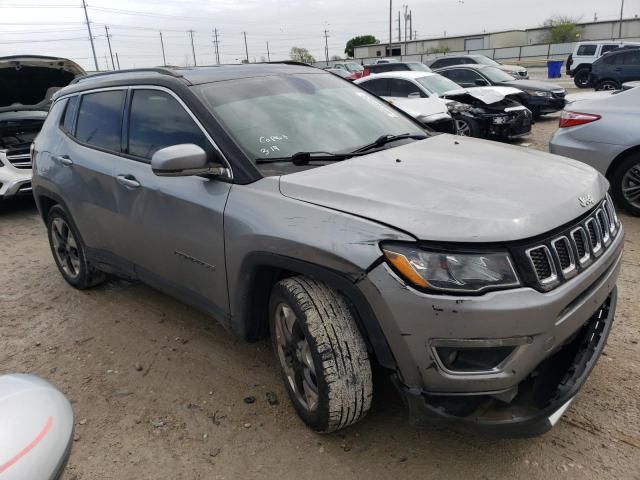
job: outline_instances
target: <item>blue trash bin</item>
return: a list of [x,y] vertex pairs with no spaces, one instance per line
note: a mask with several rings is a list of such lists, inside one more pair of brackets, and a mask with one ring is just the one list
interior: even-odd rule
[[560,78],[561,74],[562,66],[564,62],[563,60],[553,61],[551,61],[551,60],[547,62],[548,72],[548,78]]

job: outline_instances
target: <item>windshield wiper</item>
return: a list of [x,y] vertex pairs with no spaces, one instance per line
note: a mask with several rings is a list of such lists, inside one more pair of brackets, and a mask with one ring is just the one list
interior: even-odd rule
[[428,138],[427,135],[422,134],[418,134],[404,133],[405,134],[393,135],[383,135],[378,138],[373,142],[364,146],[359,148],[351,153],[359,153],[368,151],[377,148],[381,147],[389,143],[396,141],[405,139],[409,139],[422,140]]
[[318,151],[312,152],[298,152],[288,157],[269,157],[256,159],[256,164],[266,164],[284,162],[290,162],[297,166],[307,165],[311,161],[340,161],[355,156],[351,153],[342,154]]

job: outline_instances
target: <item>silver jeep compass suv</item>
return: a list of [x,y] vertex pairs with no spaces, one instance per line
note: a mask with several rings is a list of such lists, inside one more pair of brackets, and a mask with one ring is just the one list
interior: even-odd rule
[[373,393],[371,364],[385,368],[406,400],[413,418],[442,417],[463,423],[501,429],[508,434],[539,434],[549,429],[561,416],[587,378],[603,348],[613,322],[623,234],[603,176],[584,164],[547,154],[428,131],[404,113],[362,89],[322,70],[294,64],[262,64],[190,69],[146,69],[88,76],[59,91],[33,149],[34,195],[47,228],[53,256],[65,281],[80,290],[96,285],[109,274],[142,281],[198,307],[248,341],[270,335],[293,406],[309,428],[327,433],[360,421],[370,408]]

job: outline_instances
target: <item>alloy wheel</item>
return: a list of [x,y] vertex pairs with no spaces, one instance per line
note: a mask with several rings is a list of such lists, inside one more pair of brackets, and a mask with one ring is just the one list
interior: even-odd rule
[[625,173],[622,179],[622,193],[625,199],[633,206],[640,209],[640,163],[636,163]]
[[310,347],[299,321],[293,309],[285,303],[279,303],[275,310],[275,329],[277,353],[280,363],[292,392],[300,404],[308,411],[315,411],[318,406],[319,399],[317,377]]
[[56,217],[52,222],[51,226],[52,232],[52,240],[55,254],[58,262],[65,274],[74,279],[79,276],[81,268],[81,263],[77,240],[66,222],[61,217]]
[[456,120],[457,135],[470,137],[471,135],[471,128],[467,121],[461,120]]
[[617,90],[618,88],[617,84],[614,83],[616,82],[608,81],[604,81],[606,82],[602,82],[599,86],[599,90],[604,91],[606,91]]

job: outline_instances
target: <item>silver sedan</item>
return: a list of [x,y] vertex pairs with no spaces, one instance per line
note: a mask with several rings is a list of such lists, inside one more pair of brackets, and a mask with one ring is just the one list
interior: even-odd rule
[[612,194],[619,205],[636,216],[640,216],[640,131],[637,124],[640,119],[640,87],[618,92],[608,96],[579,100],[570,103],[561,114],[560,127],[550,139],[550,152],[583,161],[598,170],[610,181]]

